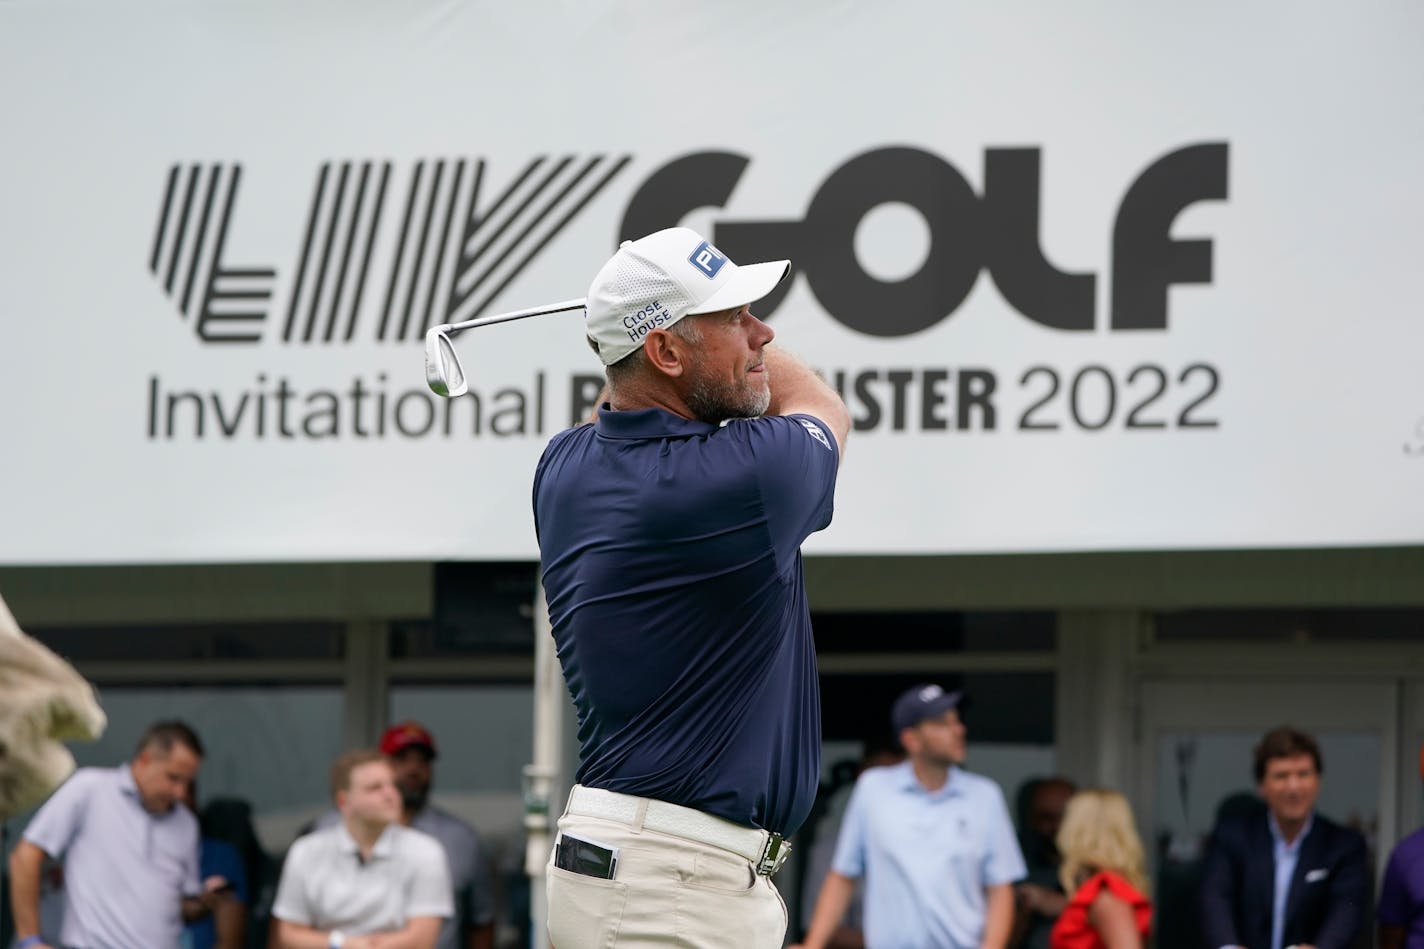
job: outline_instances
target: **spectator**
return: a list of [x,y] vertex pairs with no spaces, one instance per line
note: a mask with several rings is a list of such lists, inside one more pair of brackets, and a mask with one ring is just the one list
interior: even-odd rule
[[268,949],[268,923],[275,892],[280,863],[272,858],[264,849],[254,827],[251,802],[235,797],[216,797],[207,801],[202,810],[200,824],[202,837],[224,842],[232,846],[239,855],[247,885],[248,900],[246,949]]
[[937,685],[918,685],[896,700],[891,718],[910,760],[899,766],[867,770],[857,782],[844,819],[831,872],[827,874],[804,945],[809,949],[823,949],[844,915],[857,879],[865,877],[864,934],[870,947],[937,947],[941,949],[1003,949],[1011,932],[1014,904],[1012,882],[1023,878],[1025,868],[1002,792],[991,780],[961,770],[966,754],[966,730],[958,715],[961,693],[947,693]]
[[115,769],[81,768],[53,794],[31,821],[10,857],[11,895],[18,949],[47,946],[39,932],[38,909],[41,867],[46,857],[63,858],[66,898],[59,940],[69,949],[102,949],[113,946],[173,949],[179,945],[184,923],[209,913],[219,900],[217,892],[227,881],[217,877],[199,882],[199,830],[196,818],[179,802],[199,768],[204,750],[197,735],[181,721],[161,721],[145,730],[132,761]]
[[[1398,844],[1390,855],[1383,880],[1377,916],[1379,949],[1424,949],[1424,829],[1419,829]],[[1424,749],[1420,750],[1420,775],[1424,779]]]
[[362,749],[342,755],[332,766],[330,788],[342,822],[298,839],[291,847],[283,867],[273,911],[274,949],[434,949],[443,920],[453,914],[448,868],[443,850],[434,838],[400,824],[401,801],[390,762],[376,749]]
[[1314,738],[1290,727],[1280,727],[1266,734],[1254,750],[1254,776],[1266,809],[1261,813],[1222,820],[1213,831],[1203,864],[1202,923],[1208,947],[1243,947],[1247,949],[1284,949],[1290,947],[1321,949],[1346,949],[1363,927],[1370,875],[1365,843],[1361,835],[1314,812],[1324,765]]
[[1102,789],[1087,789],[1071,796],[1056,837],[1056,850],[1061,856],[1060,881],[1064,891],[1070,894],[1050,933],[1050,949],[1142,949],[1149,932],[1152,912],[1145,869],[1144,849],[1127,802],[1118,792]]
[[[244,949],[248,911],[250,903],[247,875],[237,850],[230,844],[202,833],[200,820],[199,867],[203,878],[218,877],[227,881],[228,887],[218,891],[219,899],[211,913],[188,924],[185,949]],[[196,801],[197,786],[196,780],[189,782],[181,802],[197,817],[198,812]]]
[[[441,844],[448,858],[455,913],[443,923],[437,949],[492,949],[494,941],[494,899],[492,869],[480,837],[471,824],[429,802],[433,776],[432,764],[438,753],[433,735],[418,722],[408,721],[390,726],[382,735],[379,748],[391,761],[402,802],[401,823],[436,838]],[[315,826],[319,829],[339,823],[340,814],[331,811],[318,818]]]
[[1019,838],[1027,869],[1027,877],[1016,886],[1017,901],[1014,937],[1010,944],[1025,949],[1048,949],[1050,931],[1067,903],[1067,897],[1059,879],[1060,859],[1056,839],[1068,801],[1076,789],[1072,782],[1062,777],[1050,777],[1033,781],[1027,791]]

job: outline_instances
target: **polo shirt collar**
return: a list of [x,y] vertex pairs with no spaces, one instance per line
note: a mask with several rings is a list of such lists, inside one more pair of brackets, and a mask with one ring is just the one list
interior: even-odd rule
[[900,786],[902,791],[915,791],[930,797],[959,796],[964,793],[962,781],[956,781],[956,776],[961,772],[957,766],[950,766],[946,783],[940,788],[934,791],[930,791],[921,784],[913,769],[913,763],[908,759],[896,766],[899,771]]
[[607,402],[600,406],[595,424],[597,432],[604,437],[624,439],[644,439],[670,437],[688,437],[708,434],[717,430],[719,426],[694,419],[686,419],[660,408],[625,410],[613,410]]
[[122,792],[136,798],[140,796],[132,771],[132,767],[131,763],[126,763],[116,768],[117,776],[117,785]]
[[[372,848],[371,859],[388,858],[392,855],[394,847],[394,838],[397,832],[397,824],[393,823],[385,827]],[[340,848],[344,852],[359,856],[360,849],[358,844],[352,836],[343,819],[336,825],[339,829],[338,838]]]
[[116,784],[122,794],[127,796],[135,802],[147,819],[155,821],[163,821],[171,819],[185,807],[182,803],[176,802],[165,811],[157,813],[149,810],[143,801],[132,772],[132,767],[129,762],[116,768]]

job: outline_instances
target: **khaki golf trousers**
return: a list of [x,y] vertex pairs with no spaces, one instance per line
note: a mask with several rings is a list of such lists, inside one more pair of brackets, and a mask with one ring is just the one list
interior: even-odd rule
[[556,949],[780,949],[789,923],[784,902],[770,878],[756,874],[750,860],[733,852],[697,841],[610,819],[565,814],[558,822],[559,832],[619,849],[617,868],[612,880],[574,873],[554,866],[552,854],[547,868],[548,922],[550,940]]

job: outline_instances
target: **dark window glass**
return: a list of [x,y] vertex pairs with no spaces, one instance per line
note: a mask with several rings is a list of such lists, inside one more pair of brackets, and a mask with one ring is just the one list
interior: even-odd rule
[[1054,674],[1050,672],[1025,673],[969,673],[961,675],[919,675],[912,673],[885,675],[829,675],[821,676],[823,740],[866,740],[891,733],[890,716],[895,699],[908,688],[925,683],[937,683],[949,691],[962,690],[966,696],[960,712],[969,730],[969,742],[1015,743],[1047,745],[1054,744]]
[[1055,648],[1056,619],[1053,612],[830,612],[813,614],[813,624],[818,650],[824,652],[881,652],[1050,651]]
[[390,654],[394,659],[485,654],[532,654],[534,602],[537,585],[537,564],[522,562],[461,563],[436,563],[434,571],[433,619],[398,620],[391,625]]
[[295,659],[340,659],[344,652],[344,625],[337,623],[279,623],[98,626],[30,629],[30,633],[60,655],[77,662],[121,660],[128,661],[182,661],[224,659],[290,660]]
[[1344,641],[1409,642],[1424,640],[1424,609],[1334,609],[1288,610],[1258,609],[1254,610],[1189,610],[1158,613],[1156,620],[1157,642],[1180,642],[1233,640],[1244,642],[1340,642]]

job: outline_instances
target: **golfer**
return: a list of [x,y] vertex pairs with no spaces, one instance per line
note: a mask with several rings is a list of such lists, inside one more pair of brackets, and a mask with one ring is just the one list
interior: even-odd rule
[[595,420],[552,439],[536,470],[533,504],[553,633],[578,716],[581,764],[562,819],[548,875],[550,937],[555,947],[781,947],[787,924],[785,906],[770,879],[789,852],[784,840],[809,814],[819,778],[819,691],[799,546],[831,521],[836,474],[850,420],[842,400],[800,361],[770,345],[775,334],[748,306],[772,291],[789,273],[789,261],[738,266],[691,229],[671,228],[623,245],[596,275],[587,297],[587,335],[606,368],[609,393]]

